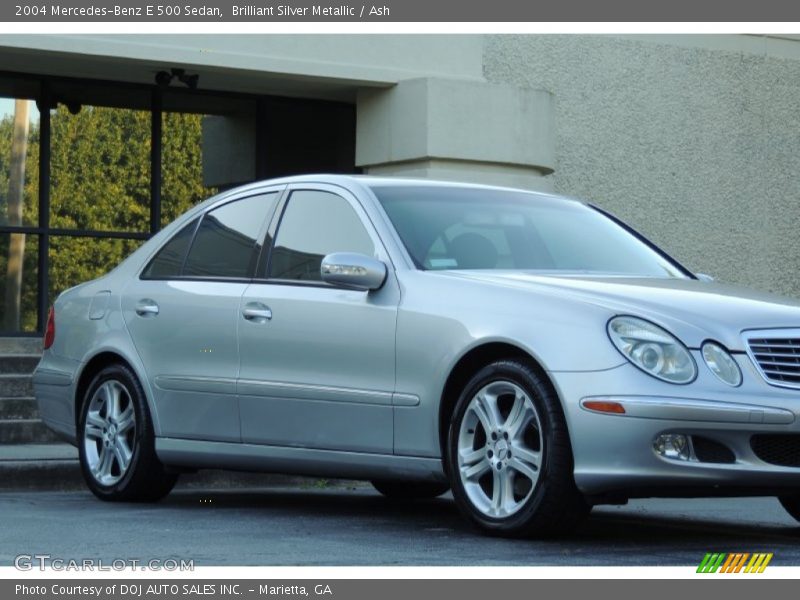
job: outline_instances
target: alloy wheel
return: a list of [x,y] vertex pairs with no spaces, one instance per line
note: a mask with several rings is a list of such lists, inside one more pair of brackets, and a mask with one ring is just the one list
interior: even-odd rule
[[136,420],[134,403],[129,392],[123,383],[113,378],[104,382],[93,394],[86,414],[83,439],[85,455],[89,471],[97,482],[104,486],[112,486],[121,480],[128,471],[135,450],[136,438]]
[[462,485],[467,496],[474,507],[487,517],[501,519],[513,515],[524,506],[535,490],[543,461],[544,441],[540,419],[531,397],[517,384],[503,380],[489,383],[480,389],[469,402],[461,422],[458,437],[457,464]]

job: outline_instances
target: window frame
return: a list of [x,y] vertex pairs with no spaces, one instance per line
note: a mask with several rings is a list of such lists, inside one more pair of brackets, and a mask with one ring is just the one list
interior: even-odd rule
[[[186,219],[184,223],[150,255],[139,271],[138,277],[139,281],[199,281],[244,283],[252,281],[259,268],[269,228],[284,197],[286,186],[272,186],[263,188],[248,190],[244,193],[231,197],[227,196],[212,204],[203,210]],[[267,212],[257,234],[256,241],[261,247],[255,258],[251,263],[248,275],[241,277],[183,275],[187,260],[203,221],[209,213],[232,203],[259,196],[265,196],[276,193],[277,197],[272,207]],[[180,272],[177,276],[161,277],[145,277],[145,272],[165,246],[173,240],[192,220],[196,220],[195,226],[183,257]]]

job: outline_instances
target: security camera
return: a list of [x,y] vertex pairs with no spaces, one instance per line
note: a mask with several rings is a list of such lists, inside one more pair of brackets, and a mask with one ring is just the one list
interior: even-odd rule
[[155,78],[155,82],[158,86],[163,87],[168,87],[174,77],[168,72],[163,70],[156,73]]

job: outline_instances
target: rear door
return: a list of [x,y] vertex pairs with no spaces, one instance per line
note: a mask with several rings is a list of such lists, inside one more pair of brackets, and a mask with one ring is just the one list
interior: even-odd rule
[[240,299],[253,276],[268,218],[277,204],[280,189],[271,189],[217,205],[183,228],[154,256],[139,278],[128,285],[121,300],[124,318],[153,387],[161,436],[168,437],[240,442],[240,425],[236,388],[239,360],[236,332]]

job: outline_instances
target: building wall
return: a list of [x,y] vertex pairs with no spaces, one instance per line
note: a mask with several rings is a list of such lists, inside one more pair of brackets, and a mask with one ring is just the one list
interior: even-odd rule
[[556,153],[553,187],[557,192],[587,198],[623,218],[693,270],[708,273],[719,279],[800,297],[800,53],[798,41],[739,36],[630,36],[485,36],[484,75],[491,82],[546,89],[554,94]]

